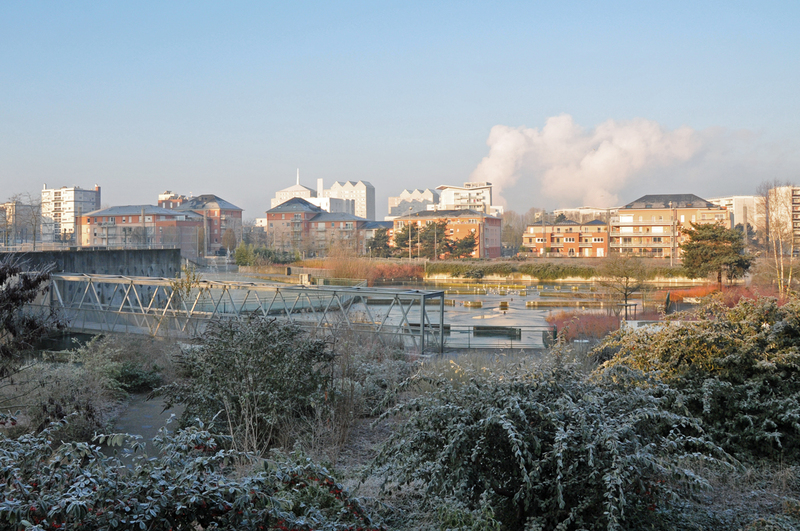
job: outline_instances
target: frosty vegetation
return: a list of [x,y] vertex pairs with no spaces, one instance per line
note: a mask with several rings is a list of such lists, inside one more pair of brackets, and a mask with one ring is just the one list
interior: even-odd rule
[[[246,323],[221,323],[192,346],[138,366],[120,341],[96,340],[63,363],[79,376],[63,381],[58,393],[43,383],[20,413],[4,412],[0,437],[0,527],[8,529],[153,529],[389,530],[774,529],[800,529],[800,364],[800,301],[744,298],[732,307],[712,298],[695,314],[679,314],[658,328],[614,332],[590,354],[561,343],[545,356],[518,352],[422,361],[358,335],[339,335],[323,342],[276,320],[254,319]],[[113,402],[144,388],[186,407],[176,427],[161,432],[149,457],[141,443],[113,432],[113,426],[99,419],[88,423],[86,407],[70,407],[70,396],[99,397],[99,392],[70,393],[91,383]],[[36,416],[48,392],[64,411],[49,425]],[[113,455],[121,443],[131,450],[123,459]]]

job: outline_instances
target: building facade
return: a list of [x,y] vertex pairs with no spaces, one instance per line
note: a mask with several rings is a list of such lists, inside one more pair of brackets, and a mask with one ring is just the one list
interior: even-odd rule
[[612,215],[616,215],[619,207],[607,208],[603,208],[587,206],[582,207],[559,209],[553,211],[554,216],[564,215],[567,219],[575,221],[579,223],[584,223],[595,220],[608,221]]
[[266,216],[261,223],[267,235],[267,245],[275,249],[289,252],[294,251],[304,253],[309,256],[326,256],[334,249],[349,249],[358,254],[364,254],[366,247],[367,226],[371,221],[343,212],[328,212],[302,198],[295,197],[266,212]]
[[729,196],[709,199],[708,201],[714,204],[725,208],[731,213],[733,226],[741,224],[745,227],[748,223],[755,229],[763,227],[765,214],[765,201],[764,197],[758,196]]
[[97,210],[77,217],[77,244],[83,247],[134,248],[145,248],[169,246],[180,248],[183,256],[196,256],[202,247],[201,236],[204,217],[192,211],[181,211],[150,205],[126,205]]
[[471,257],[476,258],[496,258],[501,256],[501,219],[479,211],[464,209],[448,210],[426,211],[399,217],[393,220],[393,229],[391,235],[391,245],[401,248],[405,242],[394,242],[394,235],[409,223],[414,224],[420,229],[428,224],[446,222],[446,229],[451,240],[459,240],[475,233],[477,243],[476,248]]
[[463,186],[440,185],[436,189],[440,195],[438,210],[458,210],[467,209],[477,211],[496,216],[501,215],[504,207],[492,205],[492,183],[488,182],[465,182]]
[[[334,198],[354,201],[354,216],[370,220],[375,220],[375,189],[369,182],[363,181],[346,181],[341,183],[337,181],[332,185],[330,189],[323,190],[323,197],[330,198]],[[318,188],[321,188],[321,178],[318,182]]]
[[159,207],[182,212],[194,212],[202,216],[203,220],[202,242],[203,246],[202,254],[205,255],[218,253],[222,252],[224,234],[230,229],[233,233],[237,242],[241,241],[242,233],[242,209],[223,199],[213,194],[205,194],[190,198],[168,192],[159,195]]
[[42,240],[50,242],[57,241],[75,241],[76,219],[84,213],[101,209],[101,188],[97,185],[92,189],[85,189],[75,186],[50,189],[45,183],[41,192],[41,228]]
[[693,194],[665,194],[661,195],[646,195],[618,209],[618,215],[611,217],[610,252],[630,253],[642,256],[663,257],[680,257],[679,245],[687,239],[680,230],[690,228],[690,223],[718,223],[727,228],[732,228],[731,216],[727,209],[712,203]]
[[596,219],[585,223],[569,220],[557,223],[534,224],[526,227],[523,237],[523,246],[532,254],[539,257],[554,256],[594,258],[608,256],[609,248],[608,222]]

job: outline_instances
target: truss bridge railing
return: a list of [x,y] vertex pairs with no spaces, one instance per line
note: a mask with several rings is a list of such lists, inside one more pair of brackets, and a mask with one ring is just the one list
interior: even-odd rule
[[258,316],[277,318],[294,323],[317,334],[333,334],[343,331],[375,334],[384,342],[402,343],[405,348],[417,352],[442,352],[444,347],[444,291],[438,291],[372,288],[365,287],[276,285],[267,283],[202,280],[190,282],[162,278],[75,274],[53,274],[47,304],[61,314],[71,330],[92,333],[134,333],[165,337],[188,338],[200,335],[213,320],[233,319],[243,321]]

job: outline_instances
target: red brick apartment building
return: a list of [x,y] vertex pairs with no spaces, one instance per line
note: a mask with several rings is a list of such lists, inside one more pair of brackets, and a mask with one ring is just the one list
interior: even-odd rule
[[370,220],[341,212],[328,212],[302,198],[295,197],[267,211],[264,229],[267,234],[267,241],[273,248],[285,251],[299,251],[324,257],[332,248],[339,246],[352,249],[362,255],[366,249],[366,234]]
[[527,227],[523,236],[523,246],[535,256],[594,257],[604,257],[608,255],[609,245],[608,223],[597,219],[584,223],[580,223],[570,220],[557,223],[532,225]]
[[205,194],[194,197],[187,197],[167,191],[159,195],[158,202],[160,207],[173,210],[187,212],[191,211],[201,215],[204,221],[205,249],[209,254],[217,253],[222,247],[222,237],[229,228],[234,232],[237,242],[242,238],[242,209],[212,194]]
[[151,205],[129,205],[97,210],[78,217],[77,237],[78,245],[85,247],[131,248],[145,248],[155,246],[174,246],[180,248],[183,254],[190,256],[196,255],[200,230],[203,224],[203,217],[196,213],[170,210]]

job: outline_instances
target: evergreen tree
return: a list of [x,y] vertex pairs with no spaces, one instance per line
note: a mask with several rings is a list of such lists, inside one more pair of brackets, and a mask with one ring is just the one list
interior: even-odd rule
[[703,224],[691,223],[691,228],[681,230],[690,240],[680,245],[683,255],[683,267],[691,277],[703,277],[712,273],[716,274],[717,282],[722,287],[723,272],[729,281],[742,276],[747,273],[753,262],[753,257],[745,252],[742,233],[734,229],[728,229],[719,224]]
[[391,256],[392,252],[389,242],[388,230],[384,228],[376,230],[372,239],[368,242],[367,247],[371,256],[384,258]]
[[476,234],[473,232],[463,238],[456,241],[455,244],[453,254],[457,257],[471,257],[478,244]]

